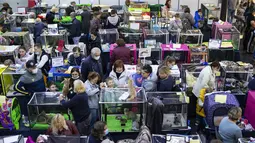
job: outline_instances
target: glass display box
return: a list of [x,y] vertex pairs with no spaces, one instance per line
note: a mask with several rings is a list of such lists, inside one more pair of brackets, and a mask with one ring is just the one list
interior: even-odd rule
[[115,43],[118,38],[119,40],[119,33],[117,29],[99,29],[99,33],[101,38],[101,43],[104,44],[113,44]]
[[202,12],[204,16],[204,18],[208,20],[208,24],[210,25],[212,24],[214,19],[217,18],[221,17],[220,16],[220,7],[216,6],[215,4],[205,3],[201,3],[201,6]]
[[1,45],[0,48],[0,62],[3,63],[4,63],[5,60],[9,59],[13,61],[15,61],[15,58],[18,54],[18,50],[20,46],[18,45],[7,46],[5,45]]
[[136,44],[137,49],[138,48],[141,48],[142,44],[143,44],[144,40],[143,32],[141,31],[136,31],[138,32],[130,33],[132,32],[128,33],[124,32],[121,33],[121,37],[119,38],[123,38],[126,43],[131,43]]
[[159,99],[163,102],[164,106],[164,113],[163,118],[162,131],[169,131],[175,129],[183,129],[188,127],[187,120],[188,108],[188,104],[189,100],[185,92],[150,92],[146,93],[146,95],[147,98],[154,97]]
[[7,41],[14,41],[15,45],[23,45],[25,48],[26,46],[26,48],[28,51],[31,46],[29,32],[7,32],[2,35]]
[[144,89],[142,88],[136,88],[132,91],[127,88],[120,88],[116,89],[106,88],[107,89],[102,89],[100,93],[100,98],[99,102],[101,110],[101,120],[105,122],[106,122],[107,125],[110,132],[138,132],[140,128],[145,122],[145,108],[147,100]]
[[144,32],[144,40],[153,40],[155,39],[157,44],[158,43],[160,44],[158,45],[163,44],[169,44],[169,34],[168,30],[164,29],[157,30],[151,29],[145,29]]
[[6,68],[2,74],[2,79],[3,79],[2,83],[5,85],[4,92],[6,97],[11,97],[22,96],[24,95],[14,90],[14,87],[16,83],[17,83],[19,79],[26,71],[24,66],[22,65],[12,65],[7,68]]
[[[224,28],[220,28],[217,30],[217,34],[216,39],[222,40],[222,43],[224,44],[224,41],[227,42],[233,43],[229,45],[232,46],[234,49],[239,50],[240,40],[240,32],[235,28],[237,27],[233,26],[231,27]],[[222,45],[223,48],[225,48],[224,45]]]
[[51,122],[52,117],[57,114],[62,114],[65,118],[67,120],[71,120],[71,116],[68,112],[68,109],[63,107],[60,103],[58,96],[62,93],[54,92],[38,92],[33,95],[27,106],[28,110],[28,117],[30,124],[30,128],[35,129],[47,129],[49,126]]
[[177,43],[188,44],[194,44],[201,45],[203,41],[203,35],[201,31],[199,30],[201,29],[197,29],[193,30],[187,30],[184,34],[183,32],[179,33],[179,36],[181,37],[177,38]]
[[192,63],[200,63],[207,62],[208,60],[208,53],[207,48],[206,46],[202,46],[194,44],[188,44],[190,50],[191,62]]
[[[43,45],[45,45],[45,47],[54,47],[58,46],[58,41],[61,40],[62,40],[66,43],[64,44],[69,44],[68,42],[68,38],[67,31],[65,30],[60,30],[56,29],[57,31],[58,32],[54,34],[49,32],[48,30],[43,32],[41,35],[41,39],[40,39]],[[56,32],[55,30],[54,32]]]

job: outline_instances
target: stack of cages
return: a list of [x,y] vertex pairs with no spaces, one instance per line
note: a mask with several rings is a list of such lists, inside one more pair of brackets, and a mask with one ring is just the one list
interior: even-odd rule
[[[248,88],[248,83],[252,80],[253,72],[253,65],[252,65],[249,63],[238,62],[228,61],[221,61],[220,64],[223,69],[225,77],[224,78],[224,91],[231,91],[232,94],[236,96],[236,97],[240,103],[241,104],[239,105],[244,107],[245,103],[243,99],[249,89]],[[240,96],[241,95],[243,96]]]
[[220,17],[220,7],[216,6],[215,4],[207,3],[201,3],[201,7],[202,11],[203,14],[205,19],[207,19],[207,23],[208,25],[212,25],[213,21],[214,19],[215,21],[215,19]]
[[101,112],[101,120],[105,122],[106,122],[107,125],[110,132],[135,132],[139,131],[140,127],[145,124],[145,108],[147,100],[144,89],[142,88],[137,88],[130,90],[127,88],[121,88],[115,89],[107,88],[101,90],[99,104],[100,104]]
[[48,129],[49,126],[51,122],[51,119],[57,114],[62,114],[65,118],[67,120],[72,120],[72,115],[68,113],[68,109],[63,107],[60,103],[59,99],[58,98],[61,93],[55,92],[38,92],[33,95],[27,106],[28,110],[28,116],[30,124],[30,128],[35,129],[39,129],[44,130]]
[[102,47],[108,47],[106,48],[102,48],[104,52],[105,51],[109,51],[110,45],[115,43],[118,38],[119,40],[119,33],[117,29],[99,29],[99,33],[101,40]]
[[240,42],[240,33],[236,28],[235,26],[230,26],[232,27],[224,27],[220,28],[217,30],[217,34],[216,39],[219,39],[223,42],[221,43],[226,42],[232,43],[230,45],[232,44],[234,50],[239,50]]
[[164,109],[163,114],[164,112],[163,118],[162,131],[170,131],[176,129],[183,129],[188,128],[187,120],[189,97],[187,97],[185,92],[149,92],[145,94],[147,98],[151,98],[152,97],[160,99],[164,105]]

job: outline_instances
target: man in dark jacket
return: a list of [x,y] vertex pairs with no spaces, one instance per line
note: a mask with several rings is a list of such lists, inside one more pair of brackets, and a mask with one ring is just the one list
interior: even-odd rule
[[72,1],[74,2],[71,2],[71,5],[65,9],[66,14],[65,12],[66,17],[67,16],[71,16],[69,15],[73,12],[75,12],[75,10],[76,2]]
[[87,50],[87,55],[90,55],[91,51],[92,48],[96,47],[100,49],[101,51],[101,39],[97,32],[95,31],[91,31],[90,36],[88,37],[85,35],[84,35],[80,38],[80,42],[84,42],[82,43],[86,44]]
[[24,101],[20,103],[22,113],[25,117],[24,121],[23,121],[26,126],[30,124],[27,123],[29,123],[27,118],[28,114],[27,109],[27,105],[33,94],[33,93],[38,92],[45,92],[46,90],[43,78],[43,75],[40,69],[36,67],[36,63],[32,60],[30,60],[26,62],[26,70],[27,70],[24,75],[21,76],[19,80],[16,84],[14,88],[15,90],[16,91],[22,94],[26,95],[28,95],[21,99]]
[[76,19],[76,15],[73,11],[70,15],[70,16],[72,19],[72,24],[69,30],[70,36],[68,37],[72,38],[74,44],[78,44],[80,39],[81,33],[81,23],[80,21]]
[[37,17],[36,22],[34,26],[34,36],[36,43],[41,43],[40,37],[43,32],[43,29],[46,28],[46,24],[45,26],[44,23],[42,23],[40,18],[38,18]]
[[88,76],[90,72],[98,72],[102,79],[103,77],[103,72],[101,58],[100,60],[101,50],[98,48],[96,47],[91,50],[91,55],[90,55],[82,62],[81,66],[81,70],[82,78],[84,82],[86,81]]
[[55,14],[57,13],[58,9],[56,7],[52,7],[51,11],[46,14],[46,20],[47,24],[54,24]]
[[88,35],[90,31],[89,32],[90,28],[90,21],[92,18],[92,16],[90,12],[89,12],[87,7],[86,7],[82,10],[84,10],[82,14],[81,13],[82,23],[82,32],[83,34],[88,36]]
[[107,18],[106,27],[108,29],[118,28],[120,22],[120,18],[119,17],[117,14],[116,10],[112,9],[114,10],[111,10],[111,15]]

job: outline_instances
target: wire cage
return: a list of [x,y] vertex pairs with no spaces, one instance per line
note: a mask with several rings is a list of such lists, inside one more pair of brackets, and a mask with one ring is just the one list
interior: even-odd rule
[[201,45],[203,41],[203,35],[200,29],[195,29],[197,30],[187,30],[184,34],[182,31],[179,35],[181,36],[178,39],[180,40],[176,42],[178,43],[187,44],[194,44]]
[[155,30],[145,29],[144,32],[144,40],[153,40],[155,39],[157,43],[168,44],[169,42],[169,34],[168,30],[163,29],[159,30]]
[[233,27],[224,28],[220,28],[217,30],[217,34],[216,39],[219,39],[224,42],[224,41],[231,42],[233,46],[234,49],[239,50],[240,42],[240,33],[235,26],[231,26]]
[[201,6],[202,12],[204,16],[204,18],[208,20],[208,24],[212,25],[211,24],[213,23],[213,19],[221,17],[220,16],[220,7],[218,7],[214,4],[210,3],[202,3]]

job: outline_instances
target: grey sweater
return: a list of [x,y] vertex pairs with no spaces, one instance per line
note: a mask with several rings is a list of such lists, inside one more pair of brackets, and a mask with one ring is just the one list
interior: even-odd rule
[[239,138],[242,138],[242,133],[240,128],[234,123],[230,121],[229,121],[228,117],[224,117],[226,118],[223,118],[219,126],[219,133],[222,139],[223,143],[237,143]]
[[91,84],[89,80],[88,79],[85,83],[85,86],[86,92],[88,96],[88,100],[89,108],[98,109],[99,107],[99,92],[100,94],[98,85],[95,85]]

